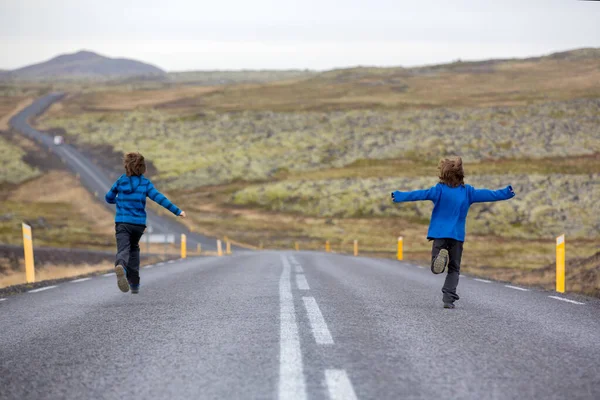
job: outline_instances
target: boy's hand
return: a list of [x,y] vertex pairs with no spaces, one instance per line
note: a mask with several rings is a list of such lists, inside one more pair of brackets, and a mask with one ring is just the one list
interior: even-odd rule
[[184,218],[186,218],[187,217],[185,211],[182,210],[180,214],[179,213],[179,217]]
[[392,192],[391,195],[392,200],[396,199],[395,198],[394,192]]

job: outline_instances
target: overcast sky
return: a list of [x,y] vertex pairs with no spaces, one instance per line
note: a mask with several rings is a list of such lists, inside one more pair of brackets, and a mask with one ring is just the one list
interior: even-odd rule
[[600,3],[571,0],[411,0],[304,0],[300,1],[258,0],[183,1],[179,0],[0,0],[0,69],[10,69],[45,60],[60,54],[86,49],[113,57],[128,57],[148,62],[170,71],[201,69],[272,69],[295,68],[326,69],[359,65],[396,66],[411,66],[451,61],[528,56],[581,47],[600,47]]

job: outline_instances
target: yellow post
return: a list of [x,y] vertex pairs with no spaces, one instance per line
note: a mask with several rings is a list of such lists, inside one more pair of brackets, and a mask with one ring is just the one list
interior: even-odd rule
[[295,242],[295,250],[298,251],[299,251],[299,243],[297,242]]
[[358,241],[356,240],[354,240],[354,256],[358,256]]
[[560,293],[565,293],[565,236],[564,234],[556,238],[556,291]]
[[181,258],[184,259],[187,257],[187,249],[186,236],[185,234],[181,234]]
[[398,260],[403,260],[403,237],[399,237],[398,240],[397,259]]
[[263,241],[260,241],[259,244],[259,249],[262,250],[263,248]]
[[330,252],[331,248],[330,247],[330,243],[327,239],[325,246],[325,248],[326,252]]
[[197,245],[197,254],[201,254],[201,245],[199,242]]
[[226,242],[226,254],[229,255],[231,254],[231,247],[230,242],[228,239]]
[[31,283],[35,282],[34,257],[33,253],[32,234],[32,230],[30,226],[24,223],[23,222],[22,228],[24,247],[25,268],[26,276],[26,282]]
[[217,249],[218,255],[219,257],[223,256],[222,245],[222,244],[221,240],[217,240]]

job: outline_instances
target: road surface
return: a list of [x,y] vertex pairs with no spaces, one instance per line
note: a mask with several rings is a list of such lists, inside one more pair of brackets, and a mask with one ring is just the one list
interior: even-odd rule
[[[37,100],[12,118],[10,124],[12,128],[42,144],[44,148],[52,148],[54,153],[61,158],[74,173],[79,174],[82,184],[92,193],[98,193],[102,202],[105,194],[110,188],[114,182],[102,169],[89,160],[80,152],[72,146],[68,144],[58,146],[54,145],[52,136],[37,130],[29,125],[28,120],[43,113],[55,102],[60,100],[65,95],[61,93],[52,93]],[[191,232],[183,225],[178,222],[175,217],[166,217],[160,216],[147,209],[147,225],[152,226],[153,233],[175,234],[177,243],[181,233],[186,233],[189,249],[195,250],[199,242],[203,249],[212,251],[216,250],[216,239]],[[114,210],[114,206],[107,206]]]
[[119,293],[114,275],[62,283],[57,286],[0,299],[0,398],[5,399],[390,399],[600,399],[600,301],[462,277],[458,293],[462,296],[455,310],[443,310],[441,300],[442,276],[434,276],[428,269],[395,261],[308,252],[264,252],[235,253],[229,257],[190,258],[142,269],[142,292],[137,295]]

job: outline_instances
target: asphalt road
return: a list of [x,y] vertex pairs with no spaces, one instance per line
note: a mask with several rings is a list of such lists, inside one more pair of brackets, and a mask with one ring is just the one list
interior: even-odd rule
[[[61,93],[52,93],[37,100],[10,120],[11,127],[17,131],[35,140],[45,148],[50,149],[65,162],[69,169],[80,176],[81,182],[91,193],[98,194],[102,202],[104,194],[111,188],[114,181],[108,177],[107,173],[88,159],[74,147],[68,144],[58,146],[54,145],[52,136],[37,130],[29,125],[28,120],[43,113],[55,102],[60,100],[65,95]],[[186,233],[188,246],[194,250],[199,242],[203,249],[214,251],[216,247],[216,239],[207,237],[190,231],[184,225],[180,224],[174,216],[164,217],[156,214],[150,210],[147,210],[147,225],[152,227],[154,233],[175,234],[176,241],[179,242],[180,234]],[[114,206],[105,205],[114,210]]]
[[233,256],[188,259],[142,269],[142,292],[138,295],[119,293],[114,276],[98,277],[0,299],[0,399],[350,399],[600,399],[600,301],[462,277],[459,287],[460,300],[455,310],[443,310],[441,300],[442,276],[434,276],[428,269],[400,262],[309,252],[235,252]]

